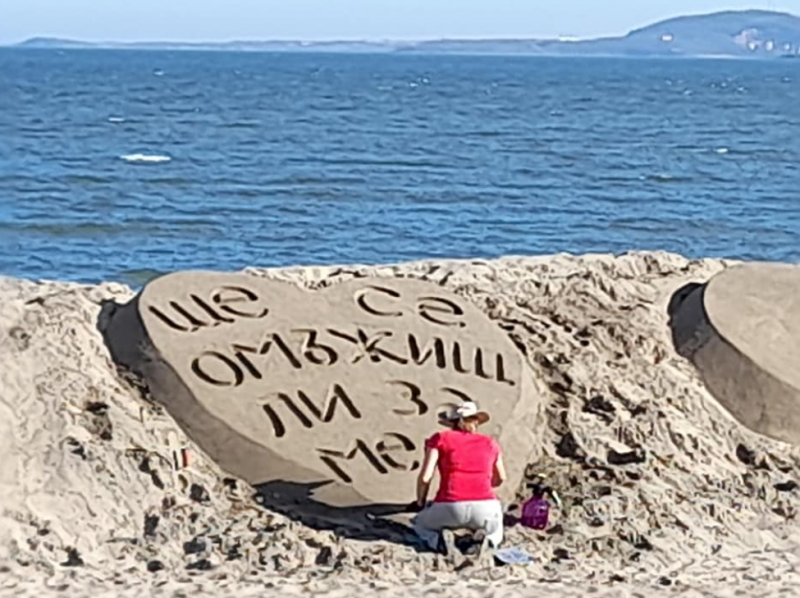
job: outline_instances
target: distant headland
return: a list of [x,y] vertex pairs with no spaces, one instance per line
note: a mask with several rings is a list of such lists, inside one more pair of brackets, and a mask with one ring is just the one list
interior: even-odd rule
[[217,43],[151,42],[86,42],[64,39],[36,37],[15,45],[22,48],[73,49],[175,50],[281,52],[490,54],[527,55],[660,57],[714,57],[773,58],[800,57],[800,17],[786,13],[758,10],[716,12],[712,14],[676,17],[634,30],[623,36],[592,39],[489,39],[469,40],[447,39],[423,41],[236,41]]

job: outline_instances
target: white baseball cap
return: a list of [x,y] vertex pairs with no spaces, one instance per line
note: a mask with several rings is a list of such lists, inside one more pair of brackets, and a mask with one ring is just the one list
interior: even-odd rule
[[440,414],[441,422],[449,425],[463,419],[477,419],[480,424],[486,423],[490,418],[489,414],[483,411],[480,411],[478,405],[472,401],[465,401],[457,405],[454,405],[452,410],[448,413]]

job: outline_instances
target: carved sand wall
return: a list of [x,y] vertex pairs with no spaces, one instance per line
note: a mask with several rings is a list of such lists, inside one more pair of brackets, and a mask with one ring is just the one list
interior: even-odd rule
[[502,496],[509,497],[537,449],[541,423],[539,394],[525,362],[507,335],[472,303],[430,282],[397,278],[352,280],[318,291],[306,291],[290,284],[242,274],[179,272],[151,281],[132,302],[116,311],[107,332],[114,359],[143,375],[154,394],[193,439],[226,470],[255,484],[276,483],[310,494],[314,501],[333,506],[407,502],[414,498],[414,480],[421,463],[425,438],[439,428],[438,416],[448,405],[472,399],[493,416],[484,431],[501,441],[511,479]]

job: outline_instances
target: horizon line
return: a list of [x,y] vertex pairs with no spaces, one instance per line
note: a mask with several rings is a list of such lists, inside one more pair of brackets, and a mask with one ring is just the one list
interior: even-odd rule
[[156,38],[152,39],[120,40],[109,39],[101,40],[88,40],[84,38],[66,37],[55,35],[34,35],[15,41],[0,43],[0,46],[18,45],[37,40],[68,42],[90,45],[115,44],[176,44],[199,45],[209,44],[218,45],[226,44],[273,43],[314,44],[336,43],[411,44],[445,41],[547,41],[570,40],[594,40],[602,38],[622,36],[627,34],[590,36],[579,36],[567,34],[560,34],[555,36],[543,35],[520,36],[522,35],[474,36],[411,37],[367,37],[293,38],[289,37],[281,38],[241,38],[193,40]]
[[9,47],[18,46],[34,40],[47,40],[92,45],[180,44],[190,45],[262,44],[267,43],[304,44],[362,43],[369,44],[416,44],[429,42],[490,41],[562,41],[569,42],[590,41],[623,37],[639,29],[682,18],[701,17],[730,13],[761,12],[800,18],[800,14],[791,12],[765,9],[730,9],[711,12],[693,13],[684,13],[650,22],[621,33],[578,36],[565,33],[554,35],[497,35],[493,36],[483,35],[472,36],[410,37],[337,37],[307,39],[299,38],[233,38],[222,40],[197,40],[191,41],[175,39],[142,39],[122,41],[116,40],[89,40],[66,36],[41,34],[31,35],[20,40],[0,43],[0,47]]

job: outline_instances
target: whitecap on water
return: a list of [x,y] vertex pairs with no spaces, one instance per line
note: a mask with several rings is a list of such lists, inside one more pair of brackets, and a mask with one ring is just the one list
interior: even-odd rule
[[640,177],[641,180],[648,180],[652,182],[671,182],[675,180],[675,177],[671,175],[663,173],[656,173],[658,174],[653,174],[645,176]]
[[719,147],[715,149],[715,150],[717,154],[726,154],[730,152],[729,148],[725,147]]
[[134,154],[129,154],[120,156],[121,159],[127,162],[140,163],[159,163],[168,162],[172,160],[171,156],[152,154],[145,154],[138,153]]
[[126,122],[126,119],[122,117],[117,117],[111,116],[113,117],[108,117],[107,121],[110,123],[122,123]]

